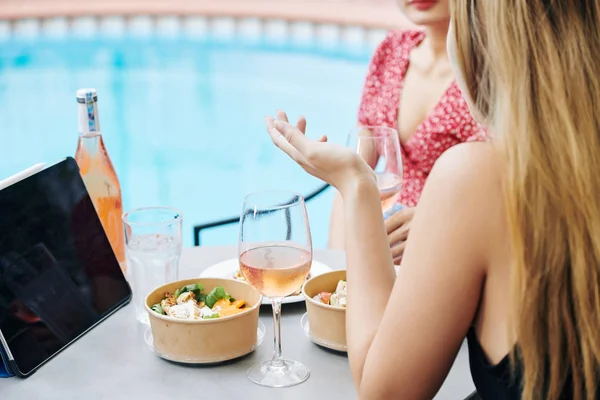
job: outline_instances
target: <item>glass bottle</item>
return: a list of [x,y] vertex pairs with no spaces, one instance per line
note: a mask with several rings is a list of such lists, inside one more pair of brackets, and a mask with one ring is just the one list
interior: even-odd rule
[[124,274],[126,270],[123,227],[121,219],[123,212],[121,187],[114,168],[105,147],[101,133],[98,115],[97,93],[95,89],[81,89],[77,91],[78,113],[78,123],[79,139],[75,159],[79,167],[82,177],[105,231]]

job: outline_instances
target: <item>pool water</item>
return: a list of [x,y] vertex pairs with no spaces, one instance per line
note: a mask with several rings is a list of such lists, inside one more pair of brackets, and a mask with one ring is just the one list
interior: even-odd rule
[[[302,112],[308,119],[308,134],[315,137],[325,133],[334,141],[344,143],[347,132],[355,125],[357,107],[371,49],[340,45],[326,47],[315,44],[270,43],[265,40],[249,43],[234,37],[227,40],[213,38],[195,39],[180,35],[168,38],[124,36],[116,38],[94,36],[83,39],[68,35],[53,39],[20,37],[16,35],[0,41],[0,180],[37,162],[52,163],[74,154],[77,142],[77,108],[75,93],[79,87],[96,87],[99,97],[99,114],[106,145],[122,185],[125,210],[141,206],[164,205],[179,208],[184,213],[184,245],[193,245],[193,225],[238,215],[245,193],[266,189],[287,189],[307,194],[322,183],[309,176],[273,146],[264,128],[264,115],[273,115],[278,108],[288,111],[294,119]],[[331,189],[308,204],[314,247],[325,247],[332,194]],[[203,232],[202,245],[235,244],[237,240],[237,225]]]

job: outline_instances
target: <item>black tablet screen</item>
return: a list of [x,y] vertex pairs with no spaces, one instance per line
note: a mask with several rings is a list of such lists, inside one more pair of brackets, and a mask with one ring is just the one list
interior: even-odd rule
[[69,158],[0,191],[0,329],[20,371],[26,375],[131,297],[131,292],[113,252],[73,159]]

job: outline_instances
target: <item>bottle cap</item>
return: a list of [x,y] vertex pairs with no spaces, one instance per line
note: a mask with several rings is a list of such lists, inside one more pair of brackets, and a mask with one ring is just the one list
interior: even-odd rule
[[96,89],[92,88],[83,88],[78,90],[77,89],[76,95],[78,103],[85,104],[87,98],[90,97],[95,103],[98,99],[97,97],[97,93]]
[[97,102],[98,98],[96,89],[89,88],[78,89],[76,95],[79,106],[79,133],[87,133],[100,132]]

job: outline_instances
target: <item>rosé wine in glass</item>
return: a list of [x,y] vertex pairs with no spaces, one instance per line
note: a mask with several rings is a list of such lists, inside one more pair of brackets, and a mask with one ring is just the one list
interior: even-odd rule
[[399,198],[402,187],[403,170],[401,148],[398,133],[395,129],[382,126],[366,126],[356,128],[349,133],[347,141],[347,146],[358,153],[373,170],[375,172],[382,204],[382,212],[385,214],[396,206]]
[[384,213],[393,207],[398,200],[402,187],[402,178],[396,174],[389,172],[385,172],[376,174],[377,184],[380,194],[382,206],[382,210]]
[[240,268],[243,275],[247,282],[266,296],[270,298],[287,296],[295,292],[302,287],[310,270],[312,256],[308,251],[290,246],[282,245],[272,245],[255,248],[247,251],[240,255]]
[[253,365],[247,372],[248,378],[254,383],[268,387],[287,387],[299,384],[307,380],[310,375],[309,369],[300,362],[281,358],[281,336],[280,327],[281,305],[284,297],[292,294],[302,287],[310,271],[312,260],[312,244],[309,224],[304,199],[297,193],[286,191],[265,191],[251,194],[245,197],[240,220],[239,231],[238,251],[240,270],[247,282],[265,296],[271,299],[273,311],[274,341],[273,359]]

